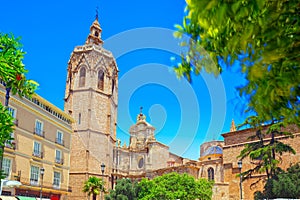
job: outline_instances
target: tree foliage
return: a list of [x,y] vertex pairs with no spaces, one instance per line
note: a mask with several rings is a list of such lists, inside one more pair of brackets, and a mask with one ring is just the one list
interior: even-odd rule
[[[249,157],[252,164],[255,164],[255,167],[248,170],[242,173],[246,179],[247,178],[250,177],[256,173],[265,173],[268,179],[275,177],[279,170],[278,165],[281,159],[281,155],[284,153],[289,153],[296,154],[295,150],[289,145],[284,143],[280,140],[276,139],[275,135],[276,136],[292,136],[292,133],[283,131],[277,131],[281,130],[282,122],[277,122],[279,123],[273,124],[270,128],[264,127],[258,127],[255,134],[248,139],[256,141],[246,144],[244,149],[240,153],[238,157],[242,159],[246,157]],[[266,141],[266,136],[270,137]]]
[[[14,122],[13,124],[14,119],[13,118],[6,108],[1,104],[0,105],[0,141],[0,146],[5,146],[6,142],[9,142],[12,138],[11,139],[11,134],[13,131]],[[2,156],[3,152],[3,149],[0,149],[0,153]]]
[[92,195],[93,200],[96,200],[97,196],[98,195],[99,195],[101,191],[105,191],[104,187],[104,183],[100,178],[93,176],[91,176],[84,184],[83,189],[82,191],[88,194],[88,196]]
[[255,197],[255,199],[266,199],[285,198],[296,199],[300,198],[300,167],[299,163],[298,163],[288,168],[287,172],[283,172],[283,171],[276,176],[266,182],[263,192],[256,192]]
[[[13,139],[11,136],[12,131],[13,133],[14,119],[9,112],[6,107],[4,107],[0,102],[0,147],[3,147],[1,148],[0,149],[0,158],[2,158],[4,151],[4,147],[6,144],[11,145],[12,145],[11,142]],[[6,177],[6,175],[2,169],[3,168],[1,166],[0,175],[0,179],[2,179]],[[1,165],[2,166],[2,159],[0,159]]]
[[187,174],[170,173],[155,178],[152,180],[143,179],[139,184],[138,199],[145,200],[153,200],[168,199],[172,200],[179,199],[191,199],[208,200],[212,198],[212,189],[213,183],[208,181],[204,179],[196,180],[191,176]]
[[0,33],[0,78],[4,83],[6,87],[11,89],[12,94],[18,94],[20,97],[33,94],[38,85],[35,81],[26,79],[25,75],[28,71],[24,67],[23,60],[25,52],[21,48],[22,46],[20,42],[20,38],[15,38],[11,33],[11,35]]
[[110,194],[105,196],[105,200],[133,200],[137,199],[142,200],[156,200],[167,199],[174,200],[179,199],[186,200],[190,199],[209,200],[212,198],[212,190],[213,182],[210,182],[205,179],[196,180],[191,176],[187,174],[179,174],[174,172],[167,174],[154,178],[153,180],[143,179],[138,183],[132,183],[130,179],[118,179],[115,189],[110,191]]
[[110,194],[105,196],[105,200],[137,200],[137,195],[138,189],[137,184],[135,181],[134,183],[129,179],[123,178],[125,179],[118,179],[116,183],[115,189],[110,191]]
[[[27,72],[22,61],[24,57],[25,52],[21,48],[20,38],[15,38],[11,33],[11,35],[0,33],[0,84],[3,84],[5,86],[6,90],[5,106],[8,107],[9,98],[11,92],[13,95],[17,94],[21,97],[25,96],[29,96],[33,94],[38,85],[35,81],[26,79],[25,75]],[[2,161],[4,146],[5,143],[9,143],[11,140],[11,132],[12,134],[14,124],[12,123],[12,119],[5,110],[1,104],[0,111],[0,126],[1,124],[0,131],[0,165],[0,169],[2,169]]]
[[176,25],[178,30],[175,34],[178,38],[185,34],[190,35],[192,43],[184,41],[181,45],[186,45],[190,48],[187,53],[182,55],[182,62],[177,66],[176,71],[181,75],[189,77],[191,72],[199,73],[203,69],[209,68],[202,63],[198,64],[202,57],[195,56],[199,49],[194,47],[200,46],[204,49],[217,66],[216,70],[207,70],[213,72],[222,71],[222,67],[218,60],[224,60],[228,65],[236,60],[240,60],[243,64],[242,71],[245,74],[247,81],[246,85],[240,88],[240,93],[248,98],[249,102],[248,106],[248,110],[256,113],[259,117],[261,122],[278,120],[282,120],[287,123],[294,123],[299,124],[299,109],[300,79],[299,81],[300,69],[299,63],[300,61],[299,53],[300,47],[300,23],[299,25],[300,12],[299,1],[294,1],[280,0],[276,1],[268,0],[241,1],[209,0],[188,0],[187,5],[188,15],[184,18],[182,26]]
[[[241,64],[241,71],[248,82],[238,88],[241,96],[248,101],[244,111],[250,114],[243,124],[255,128],[256,133],[255,137],[259,142],[247,145],[245,150],[240,154],[241,159],[248,156],[252,159],[260,158],[255,168],[249,171],[249,176],[253,172],[266,172],[270,179],[276,172],[279,161],[276,156],[286,152],[295,152],[291,147],[276,140],[276,135],[291,136],[291,134],[282,131],[282,128],[292,124],[300,125],[300,65],[300,20],[300,11],[299,0],[280,0],[276,1],[270,0],[234,0],[230,1],[224,0],[187,0],[187,15],[183,20],[183,25],[176,25],[177,29],[175,36],[181,38],[186,34],[191,38],[187,41],[183,41],[181,45],[189,49],[181,55],[181,62],[174,68],[179,76],[185,76],[189,81],[192,73],[198,74],[203,70],[218,75],[224,68],[222,61],[228,68],[238,59]],[[261,131],[261,124],[269,125],[267,131]],[[207,63],[208,55],[215,65]],[[268,142],[263,141],[267,137],[272,139]]]

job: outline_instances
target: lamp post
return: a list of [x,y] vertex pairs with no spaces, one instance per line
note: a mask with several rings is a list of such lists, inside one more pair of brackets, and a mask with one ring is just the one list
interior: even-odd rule
[[43,167],[41,168],[40,169],[41,182],[40,193],[40,200],[42,200],[42,192],[43,182],[43,178],[45,169]]
[[238,166],[240,173],[240,199],[242,200],[243,199],[242,190],[242,173],[241,175],[242,169],[242,160],[239,160],[238,162]]
[[[101,165],[102,178],[102,182],[104,185],[103,178],[104,173],[105,169],[105,165],[103,162]],[[103,198],[102,195],[103,191],[103,187],[104,187],[102,184],[101,196],[100,200],[104,199]]]

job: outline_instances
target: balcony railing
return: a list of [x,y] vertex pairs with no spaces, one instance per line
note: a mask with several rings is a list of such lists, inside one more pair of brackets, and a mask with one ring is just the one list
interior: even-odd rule
[[64,163],[62,158],[55,158],[55,163],[58,164],[63,165],[63,163]]
[[32,156],[40,158],[43,158],[43,152],[39,151],[40,152],[36,151],[33,151]]
[[16,148],[16,142],[15,141],[11,141],[11,144],[7,143],[5,143],[5,147],[7,147],[7,148],[15,150]]
[[56,138],[55,142],[58,144],[62,145],[63,147],[64,145],[64,140],[60,139],[61,138]]
[[39,185],[39,183],[37,179],[30,179],[30,185],[37,186]]
[[[44,180],[43,183],[43,188],[52,189],[56,189],[62,191],[72,192],[72,190],[71,186],[67,186],[60,183],[59,188],[55,188],[55,184],[56,186],[57,184],[58,183],[48,182]],[[21,185],[28,186],[40,186],[40,183],[38,179],[35,179],[31,178],[31,179],[24,177],[20,175],[18,178],[18,180],[23,184]],[[61,181],[63,181],[62,178]]]
[[53,189],[60,189],[60,184],[58,183],[53,183]]
[[41,136],[39,137],[44,137],[44,133],[45,133],[43,130],[35,128],[33,133],[36,135]]

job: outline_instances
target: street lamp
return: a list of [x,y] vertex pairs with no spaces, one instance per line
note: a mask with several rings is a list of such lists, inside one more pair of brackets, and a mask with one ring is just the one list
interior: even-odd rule
[[[105,169],[105,165],[103,162],[101,165],[102,179],[102,183],[104,184],[103,180],[103,176]],[[101,196],[100,200],[104,199],[102,198],[103,188],[104,187],[102,184]]]
[[240,199],[242,200],[243,199],[242,192],[242,172],[241,174],[242,170],[242,160],[239,160],[238,162],[238,166],[240,173]]
[[43,182],[43,178],[45,169],[43,167],[41,168],[40,169],[41,182],[40,193],[40,200],[42,200],[42,192]]

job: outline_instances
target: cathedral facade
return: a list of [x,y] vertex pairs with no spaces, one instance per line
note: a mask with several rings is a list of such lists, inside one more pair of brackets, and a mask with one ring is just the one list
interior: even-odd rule
[[164,168],[175,166],[179,166],[183,164],[183,158],[174,154],[170,153],[169,147],[163,144],[156,140],[155,135],[155,128],[150,124],[146,120],[146,116],[141,112],[137,117],[137,123],[131,126],[129,131],[130,135],[130,142],[127,148],[126,144],[121,147],[120,141],[117,142],[117,145],[114,150],[114,170],[113,172],[115,179],[122,178],[130,178],[134,180],[139,180],[142,178],[151,178],[152,171],[158,170]]

